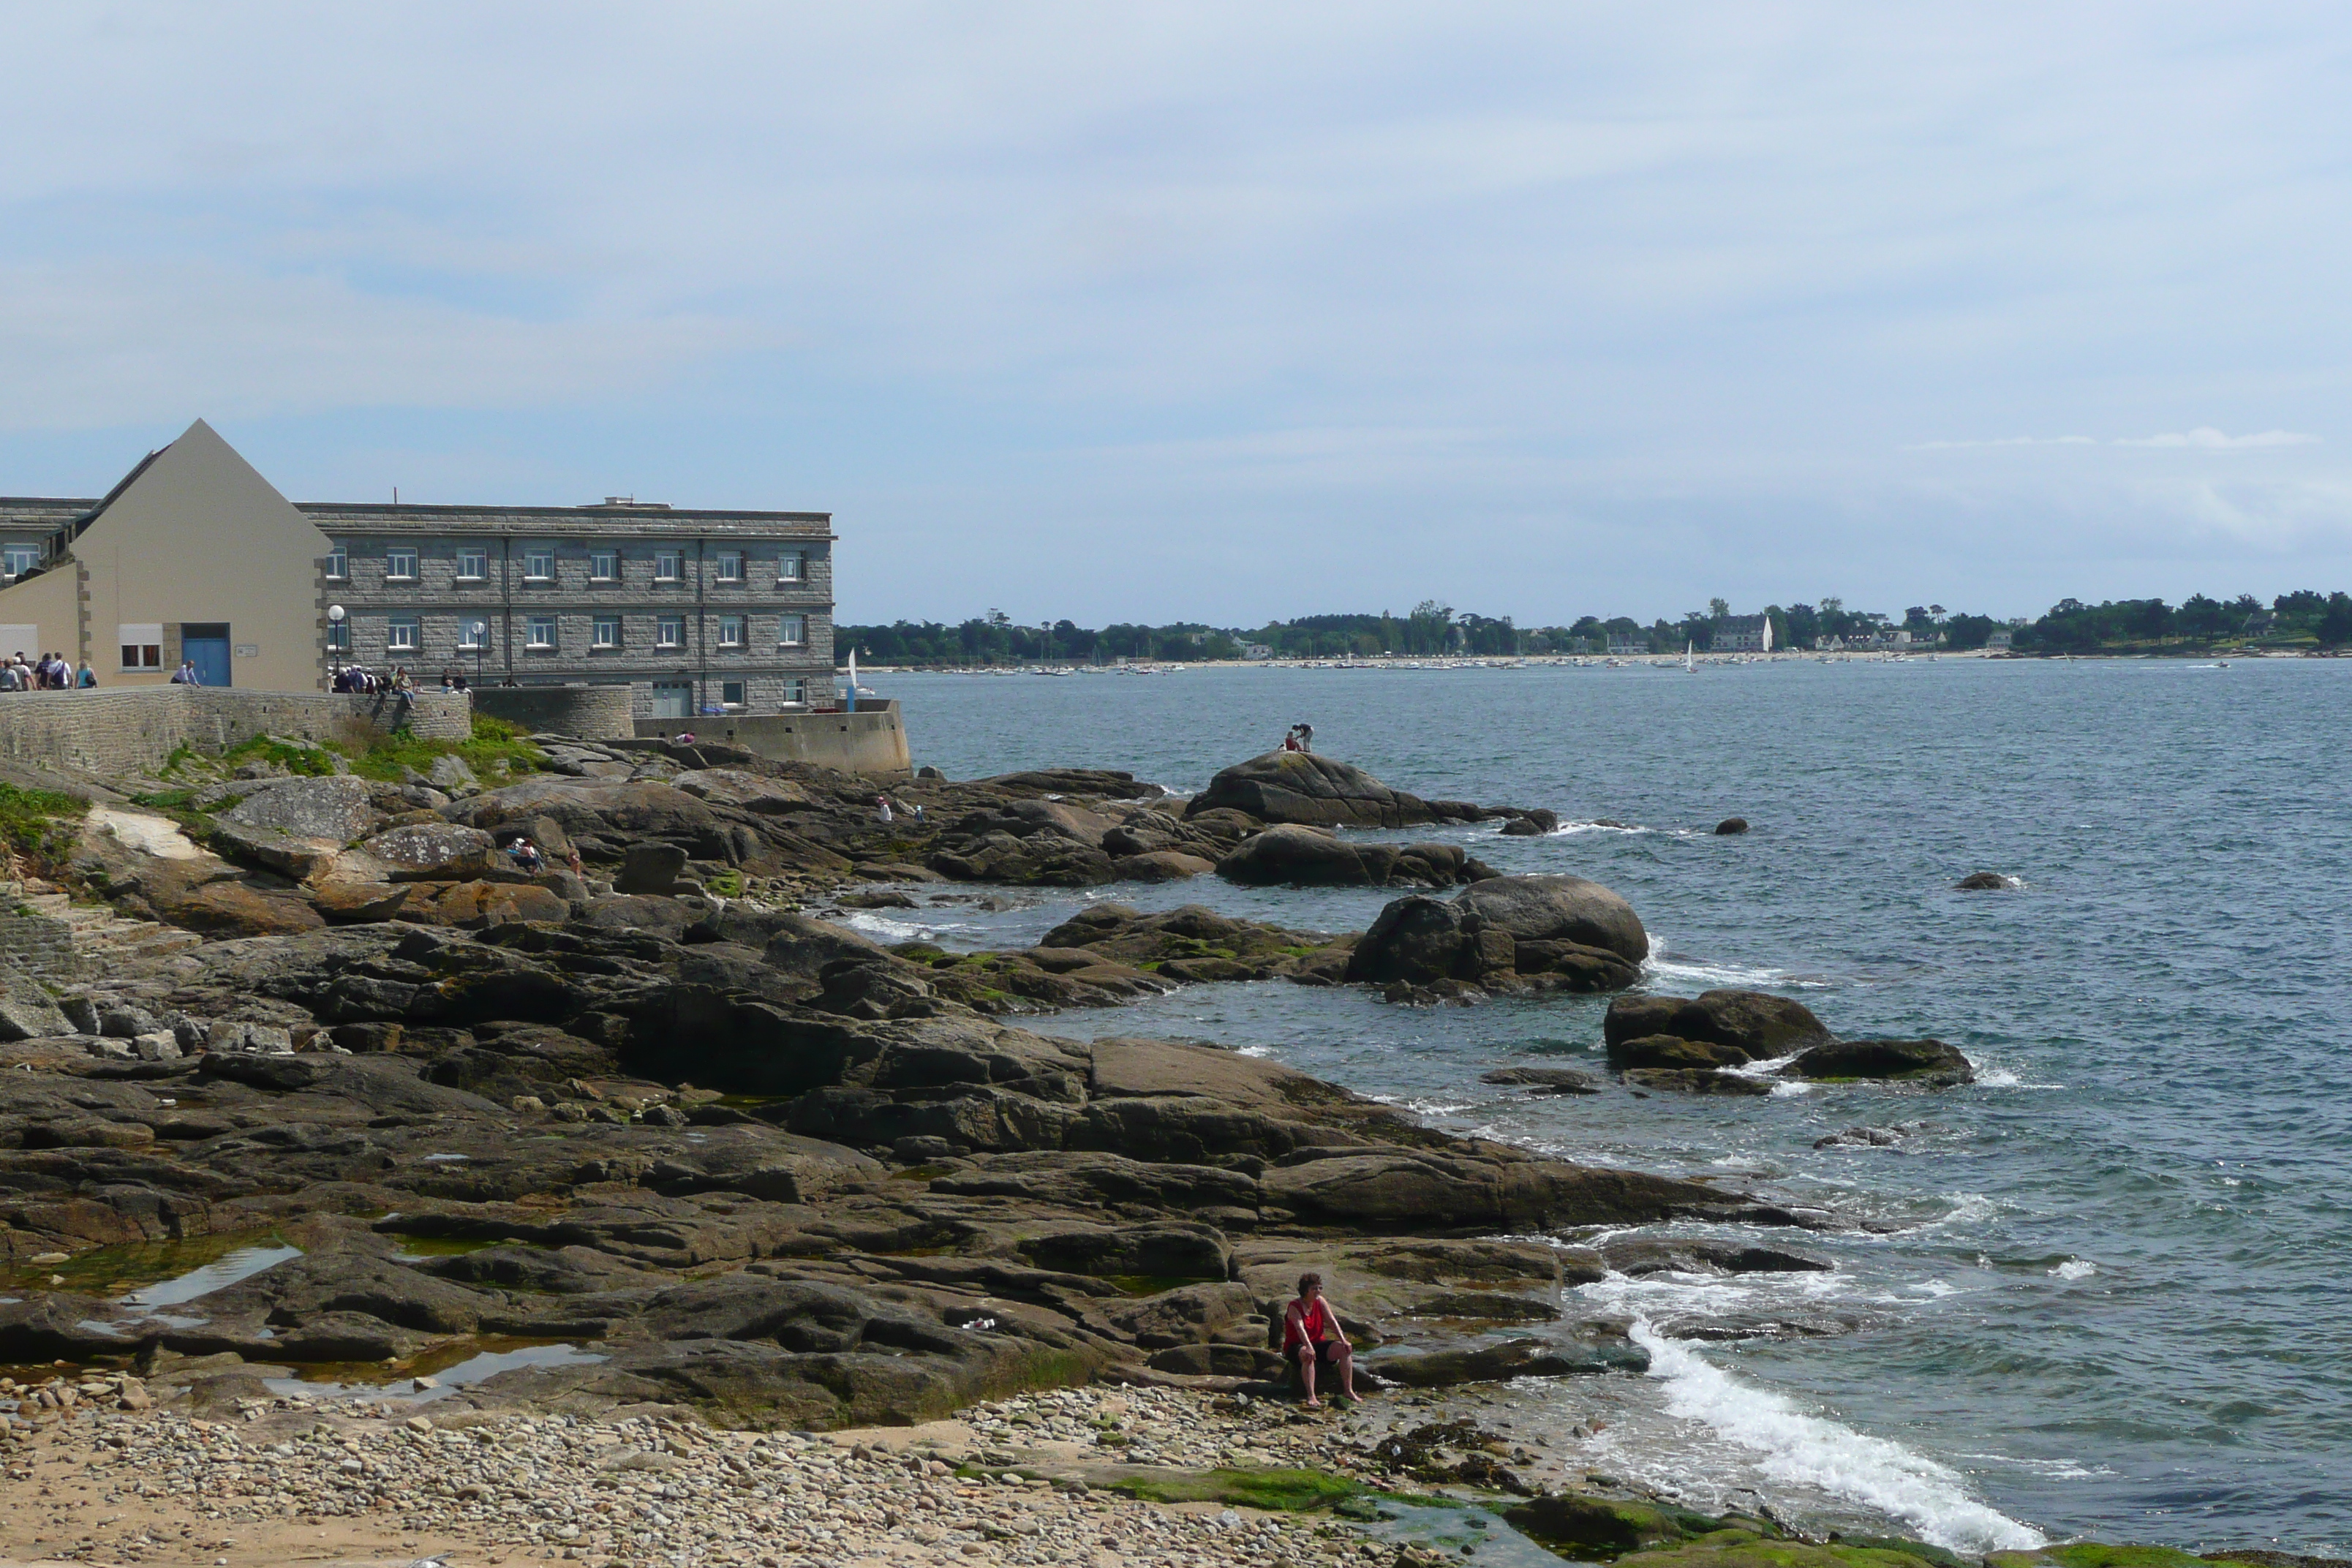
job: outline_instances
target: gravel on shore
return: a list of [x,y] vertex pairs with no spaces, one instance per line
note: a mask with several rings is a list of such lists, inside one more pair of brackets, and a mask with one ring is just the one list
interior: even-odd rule
[[6,1466],[0,1549],[11,1561],[230,1564],[285,1562],[298,1542],[306,1559],[369,1562],[546,1560],[618,1564],[1090,1564],[1094,1568],[1388,1563],[1398,1552],[1328,1513],[1279,1514],[1210,1502],[1157,1504],[1090,1485],[1130,1467],[1359,1469],[1369,1447],[1288,1403],[1232,1400],[1185,1390],[1103,1387],[1062,1390],[973,1407],[953,1421],[815,1435],[726,1432],[656,1412],[606,1421],[406,1404],[280,1399],[243,1401],[230,1419],[197,1419],[152,1402],[135,1378],[89,1381],[70,1407],[29,1404],[0,1445]]

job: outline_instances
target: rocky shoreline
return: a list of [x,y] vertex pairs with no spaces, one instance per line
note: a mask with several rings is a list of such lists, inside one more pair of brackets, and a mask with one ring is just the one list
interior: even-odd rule
[[[1162,1421],[1171,1473],[1236,1468],[1224,1448],[1275,1444],[1240,1469],[1339,1477],[1282,1496],[1319,1521],[1303,1531],[1174,1523],[1138,1561],[1335,1561],[1364,1542],[1332,1510],[1383,1476],[1379,1442],[1402,1441],[1411,1483],[1551,1499],[1522,1523],[1590,1558],[1666,1548],[1727,1558],[1783,1532],[1769,1518],[1698,1522],[1666,1503],[1533,1469],[1445,1419],[1295,1432],[1270,1330],[1301,1268],[1324,1274],[1379,1397],[1645,1368],[1626,1320],[1591,1310],[1571,1288],[1610,1271],[1825,1268],[1794,1250],[1657,1259],[1573,1240],[1598,1230],[1695,1219],[1801,1229],[1838,1219],[1709,1183],[1582,1165],[1433,1129],[1340,1087],[1216,1047],[1128,1036],[1074,1041],[1027,1025],[1050,1011],[1236,979],[1372,986],[1397,1003],[1633,985],[1648,938],[1622,899],[1577,878],[1501,878],[1454,847],[1351,838],[1337,829],[1501,819],[1508,831],[1548,832],[1549,812],[1418,800],[1331,760],[1279,752],[1239,765],[1181,806],[1124,774],[1055,769],[964,784],[919,778],[883,823],[869,782],[705,746],[591,747],[544,737],[486,772],[456,754],[390,779],[290,744],[207,777],[92,780],[16,842],[38,879],[22,885],[106,958],[45,975],[0,963],[0,1360],[18,1369],[6,1432],[69,1467],[75,1442],[139,1476],[209,1480],[226,1431],[287,1436],[237,1463],[247,1524],[353,1491],[364,1514],[493,1548],[610,1561],[765,1561],[764,1530],[844,1562],[975,1555],[956,1524],[926,1542],[906,1521],[1022,1489],[948,1472],[992,1468],[989,1422],[1122,1419]],[[1450,899],[1406,890],[1363,934],[1301,932],[1214,914],[1097,904],[1016,954],[884,948],[792,906],[856,887],[990,882],[1070,887],[1214,873],[1238,881],[1465,889]],[[1643,1088],[1752,1093],[1767,1074],[1895,1079],[1915,1089],[1967,1081],[1967,1059],[1937,1041],[1841,1041],[1794,1003],[1723,991],[1693,1001],[1621,995],[1607,1026],[1611,1067]],[[1086,1472],[1076,1453],[1041,1453],[1038,1532],[972,1537],[1021,1561],[1087,1560],[1090,1489],[1205,1487],[1267,1501],[1269,1485]],[[625,1450],[629,1489],[674,1467],[662,1539],[581,1500]],[[491,1454],[501,1475],[546,1473],[561,1507],[495,1479],[442,1506],[404,1480]],[[827,1535],[781,1510],[810,1467],[864,1476]],[[957,1422],[977,1443],[910,1464],[871,1428],[950,1438]],[[1646,1524],[1585,1540],[1572,1521],[1647,1509]],[[503,847],[527,834],[556,868],[518,871]],[[1526,1080],[1533,1092],[1577,1092],[1564,1071]]]

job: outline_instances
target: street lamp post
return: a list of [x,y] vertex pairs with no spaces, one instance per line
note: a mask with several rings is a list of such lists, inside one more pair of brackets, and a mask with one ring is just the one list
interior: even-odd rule
[[331,625],[330,647],[331,654],[348,654],[348,649],[342,647],[342,629],[347,618],[347,611],[341,604],[327,606],[326,614]]
[[469,624],[468,629],[477,655],[477,688],[480,687],[483,680],[483,663],[486,650],[487,630],[487,622],[478,618]]

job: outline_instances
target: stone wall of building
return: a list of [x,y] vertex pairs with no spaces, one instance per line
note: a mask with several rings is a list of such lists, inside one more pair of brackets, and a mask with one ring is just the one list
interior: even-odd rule
[[123,774],[157,768],[181,745],[214,755],[257,736],[274,735],[316,742],[334,741],[361,745],[402,728],[425,738],[465,740],[471,731],[471,701],[466,694],[356,695],[174,687],[0,694],[0,758],[100,774]]
[[507,688],[485,686],[473,691],[475,711],[514,724],[529,732],[555,732],[589,740],[629,739],[635,735],[632,689],[625,686],[537,686]]
[[709,716],[692,720],[638,720],[635,726],[636,736],[651,738],[689,731],[699,738],[735,743],[772,761],[807,763],[848,772],[882,775],[907,773],[911,768],[910,753],[898,701],[891,700],[879,704],[863,703],[860,711],[763,715]]
[[[403,664],[428,681],[454,669],[477,685],[631,685],[639,718],[661,711],[660,687],[691,712],[734,699],[752,711],[772,713],[796,700],[829,698],[833,662],[833,537],[824,513],[729,513],[635,505],[566,509],[310,505],[303,510],[341,548],[322,583],[326,600],[347,612],[334,657],[383,671]],[[786,641],[787,616],[799,635]]]
[[41,978],[61,981],[72,978],[79,968],[69,929],[64,922],[36,912],[22,912],[0,907],[0,971],[11,966]]

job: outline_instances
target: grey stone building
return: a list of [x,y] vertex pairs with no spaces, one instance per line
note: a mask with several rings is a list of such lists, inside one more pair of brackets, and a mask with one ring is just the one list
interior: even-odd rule
[[329,658],[385,671],[401,664],[428,681],[451,669],[490,684],[628,684],[640,718],[678,718],[703,712],[771,713],[834,701],[831,521],[829,513],[688,510],[614,497],[594,506],[548,508],[297,503],[332,544],[321,568]]
[[335,666],[357,662],[384,674],[402,665],[429,686],[451,670],[492,685],[629,685],[638,718],[790,712],[834,703],[832,527],[830,513],[684,509],[620,498],[574,508],[289,503],[200,420],[175,442],[145,458],[104,499],[0,497],[0,653],[58,651],[90,663],[104,686],[162,684],[184,656],[207,685],[323,689]]

